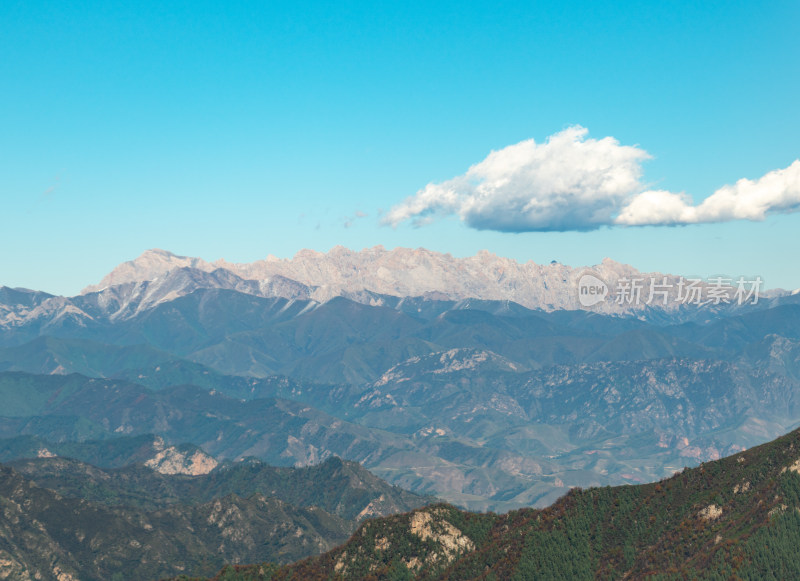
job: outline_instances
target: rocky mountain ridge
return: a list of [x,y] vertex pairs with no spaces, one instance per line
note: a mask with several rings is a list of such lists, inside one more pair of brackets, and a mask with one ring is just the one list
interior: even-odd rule
[[[338,246],[326,254],[304,249],[291,259],[266,258],[246,265],[178,256],[163,250],[149,250],[134,260],[119,265],[97,285],[91,286],[75,297],[64,297],[23,289],[0,288],[0,329],[25,329],[31,336],[58,333],[61,328],[108,326],[137,317],[200,290],[232,291],[254,297],[287,300],[288,314],[298,315],[340,297],[362,304],[408,310],[407,300],[424,309],[425,303],[493,301],[544,312],[580,310],[666,323],[690,320],[705,321],[717,316],[761,309],[784,300],[797,301],[800,296],[780,290],[760,291],[758,296],[740,295],[735,286],[714,287],[713,281],[700,281],[690,293],[683,277],[658,273],[644,273],[606,258],[598,266],[573,268],[556,262],[546,265],[518,262],[483,251],[472,257],[459,258],[422,249],[397,248],[389,251],[379,247],[355,252]],[[583,304],[579,294],[586,284],[604,288],[605,298],[593,304]]]
[[120,264],[98,284],[87,287],[81,294],[88,294],[124,284],[154,281],[175,270],[188,268],[223,277],[221,271],[235,275],[246,282],[262,296],[310,299],[321,303],[339,295],[370,303],[376,299],[369,295],[384,295],[400,297],[427,297],[451,300],[475,299],[512,301],[528,308],[548,311],[583,308],[577,292],[579,278],[587,272],[609,285],[611,292],[621,281],[637,279],[643,282],[640,304],[607,300],[592,307],[595,312],[625,314],[646,310],[652,278],[666,289],[668,301],[652,301],[652,308],[669,312],[680,309],[679,276],[660,273],[645,273],[607,258],[596,266],[572,267],[554,261],[543,266],[530,261],[523,263],[496,255],[484,250],[473,256],[461,258],[424,249],[397,248],[388,250],[381,246],[355,251],[339,246],[326,253],[303,249],[290,259],[279,259],[273,256],[250,263],[231,263],[224,260],[209,262],[199,258],[179,256],[160,249],[147,250],[139,258]]

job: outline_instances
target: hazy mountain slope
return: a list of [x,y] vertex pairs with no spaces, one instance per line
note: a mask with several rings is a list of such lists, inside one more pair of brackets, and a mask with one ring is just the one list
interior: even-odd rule
[[412,334],[423,326],[424,322],[398,311],[383,307],[368,307],[345,299],[337,298],[303,315],[257,330],[229,334],[223,342],[213,347],[187,355],[190,359],[213,367],[227,373],[239,373],[248,364],[241,361],[244,353],[253,362],[246,372],[253,375],[282,374],[315,381],[330,382],[362,383],[380,375],[387,361],[401,360],[421,352],[429,352],[432,347]]
[[761,340],[747,346],[738,356],[738,360],[755,368],[766,369],[796,379],[800,379],[800,341],[789,339],[780,335],[770,333]]
[[8,305],[23,308],[30,309],[34,308],[46,300],[55,296],[48,293],[21,288],[13,288],[0,286],[0,305]]
[[[677,469],[760,443],[772,435],[797,425],[799,383],[777,365],[774,370],[754,370],[746,365],[721,361],[662,360],[561,366],[535,371],[518,370],[517,364],[489,351],[459,349],[407,360],[387,371],[379,380],[363,388],[294,382],[233,379],[237,390],[252,384],[266,398],[246,400],[228,398],[217,390],[178,385],[154,391],[126,381],[91,379],[75,376],[34,376],[17,373],[0,373],[0,394],[8,403],[5,418],[0,418],[0,436],[31,434],[56,442],[73,439],[80,421],[92,438],[157,433],[168,442],[191,442],[215,457],[233,459],[252,455],[277,465],[308,465],[334,455],[363,463],[380,477],[408,489],[445,498],[469,507],[502,509],[550,502],[570,487],[653,481]],[[297,400],[271,399],[276,395]]]
[[178,360],[175,356],[144,344],[123,346],[102,343],[85,339],[64,338],[41,336],[28,343],[13,347],[0,348],[0,371],[23,371],[36,374],[77,373],[88,376],[101,377],[111,377],[130,370],[148,367],[156,367],[162,364],[167,365]]
[[691,325],[682,325],[666,331],[708,347],[728,352],[735,352],[741,350],[749,344],[756,342],[768,334],[777,334],[795,340],[800,339],[800,304],[785,304],[757,312],[747,313],[737,316],[720,319],[703,326]]
[[[163,330],[169,328],[162,325],[169,317],[158,316],[154,328],[147,326],[145,316],[155,309],[198,291],[210,291],[202,296],[212,297],[212,309],[207,309],[211,319],[225,315],[225,298],[232,300],[230,293],[240,295],[246,304],[248,297],[262,300],[256,302],[260,317],[270,312],[262,306],[266,303],[280,306],[272,312],[280,318],[282,308],[295,303],[295,299],[308,297],[301,291],[282,292],[283,286],[298,287],[294,282],[263,284],[256,281],[246,281],[229,272],[222,270],[209,273],[189,268],[183,268],[166,273],[162,278],[114,286],[99,292],[73,297],[48,297],[32,308],[15,300],[3,304],[0,294],[0,345],[10,346],[17,345],[42,335],[96,339],[102,337],[111,342],[126,344],[143,342],[141,338],[129,337],[129,333],[138,329],[120,328],[119,323],[138,317],[146,323],[139,333],[147,339],[149,330],[152,337],[158,337]],[[305,300],[300,308],[290,308],[284,316],[291,316],[314,301]],[[197,308],[205,308],[210,306],[206,303]],[[180,312],[171,315],[180,319]],[[232,324],[232,320],[226,319],[225,324]],[[289,299],[281,298],[288,293]],[[220,296],[223,301],[215,301]]]
[[[353,407],[352,419],[362,424],[393,429],[416,429],[415,438],[435,446],[439,455],[453,461],[466,457],[467,449],[457,454],[455,444],[470,443],[485,453],[502,450],[508,457],[495,457],[489,464],[498,472],[517,473],[518,488],[497,482],[460,488],[492,499],[495,507],[546,502],[569,487],[619,482],[643,482],[657,479],[681,467],[716,458],[759,443],[776,433],[797,426],[800,383],[778,372],[757,371],[725,362],[666,360],[563,366],[520,374],[497,367],[503,360],[489,352],[465,351],[408,361],[388,371]],[[413,486],[410,481],[399,479],[399,485]]]
[[127,322],[121,322],[117,325],[119,336],[113,341],[128,344],[145,342],[177,354],[182,355],[216,344],[232,334],[265,328],[297,316],[317,305],[309,301],[297,301],[280,298],[265,298],[225,289],[199,288],[188,294],[160,304]]
[[[498,450],[480,450],[479,444],[466,441],[458,444],[456,456],[441,457],[441,444],[429,438],[417,438],[342,421],[303,404],[279,400],[237,400],[189,386],[168,388],[157,392],[126,382],[83,378],[79,376],[34,376],[18,373],[0,374],[0,395],[19,403],[5,412],[18,417],[0,418],[0,435],[13,436],[27,433],[50,439],[76,437],[73,432],[65,434],[60,425],[74,417],[69,427],[81,420],[102,431],[103,437],[157,433],[172,442],[192,442],[217,457],[234,459],[245,456],[257,456],[275,465],[305,465],[318,462],[332,455],[362,461],[394,482],[406,482],[415,489],[427,493],[448,489],[454,481],[459,489],[479,491],[493,481],[502,488],[521,486],[515,470],[494,472],[492,457],[510,455]],[[477,498],[472,491],[463,499]],[[520,464],[518,460],[511,453],[512,464]],[[459,499],[462,493],[450,490]],[[24,394],[38,395],[30,400]]]
[[545,510],[526,509],[503,515],[465,513],[444,504],[365,523],[346,544],[326,554],[261,575],[257,568],[225,571],[224,579],[330,579],[336,576],[365,579],[593,579],[597,578],[716,579],[797,578],[800,573],[800,432],[794,432],[775,441],[728,458],[686,470],[658,483],[610,488],[576,489]]
[[185,443],[174,446],[167,445],[161,437],[150,434],[144,434],[139,436],[108,437],[101,440],[69,441],[49,441],[41,437],[28,435],[0,439],[0,462],[8,462],[24,458],[38,458],[65,457],[88,463],[94,466],[104,468],[118,468],[134,464],[146,464],[154,470],[172,474],[204,474],[217,467],[217,461],[206,454],[197,446]]
[[188,359],[227,374],[256,376],[289,375],[323,383],[362,383],[376,380],[384,370],[408,358],[456,348],[489,349],[528,368],[599,361],[616,361],[665,358],[729,358],[771,332],[794,338],[793,323],[798,305],[786,305],[756,313],[733,317],[711,324],[664,327],[635,320],[592,314],[534,312],[504,301],[427,301],[424,309],[404,308],[399,300],[394,305],[372,306],[337,297],[322,305],[313,302],[260,297],[225,289],[199,289],[159,304],[130,318],[108,321],[99,316],[77,324],[43,327],[50,337],[31,340],[32,327],[6,329],[0,342],[8,346],[0,351],[0,368],[40,372],[74,372],[109,377],[141,367],[153,367],[179,359]]
[[[123,381],[92,379],[73,374],[68,376],[38,376],[9,372],[0,374],[0,396],[9,402],[4,411],[6,418],[0,418],[0,434],[31,426],[27,418],[81,418],[96,426],[102,426],[107,436],[118,435],[160,434],[172,442],[190,442],[201,446],[215,457],[232,458],[253,455],[278,465],[315,463],[333,454],[348,458],[375,458],[399,450],[414,450],[413,444],[405,438],[344,422],[304,404],[274,399],[263,399],[247,401],[228,398],[219,393],[190,386],[177,386],[155,392],[141,386]],[[39,432],[32,435],[47,437],[46,433]]]
[[284,376],[250,377],[238,375],[224,375],[208,367],[159,350],[145,344],[129,345],[118,345],[102,343],[86,339],[64,338],[43,336],[19,346],[0,348],[0,371],[20,371],[32,374],[51,375],[76,373],[89,377],[124,379],[155,389],[184,384],[190,384],[220,391],[231,396],[252,399],[259,397],[289,394],[298,388],[298,382]]

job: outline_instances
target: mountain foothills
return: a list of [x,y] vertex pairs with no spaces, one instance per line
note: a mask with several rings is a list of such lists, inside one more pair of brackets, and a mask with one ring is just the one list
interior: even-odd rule
[[279,568],[271,564],[224,568],[213,580],[267,581],[347,578],[371,580],[386,579],[550,579],[561,580],[588,579],[797,579],[800,575],[797,547],[800,542],[800,430],[772,442],[680,473],[655,483],[632,486],[574,489],[545,510],[521,509],[503,515],[468,513],[446,504],[433,505],[408,513],[366,521],[346,544],[322,555]]
[[[39,457],[0,465],[0,578],[60,580],[154,579],[175,573],[210,574],[227,562],[252,562],[266,559],[284,563],[324,551],[344,541],[363,519],[418,507],[429,500],[389,486],[356,464],[334,458],[309,468],[274,468],[254,459],[204,470],[195,475],[177,474],[156,454],[147,462],[106,470],[69,458],[55,457],[47,448],[39,448]],[[147,455],[147,450],[164,451],[159,438],[120,438],[121,442],[87,442],[64,450],[116,464],[126,457]]]
[[[664,567],[693,567],[693,558],[640,562],[635,559],[672,538],[701,544],[718,555],[735,533],[711,545],[704,534],[726,520],[689,517],[712,505],[737,515],[723,485],[722,501],[704,497],[719,479],[709,463],[768,441],[800,425],[800,293],[772,291],[742,304],[732,299],[733,287],[704,304],[682,301],[678,276],[640,272],[609,260],[589,269],[519,263],[485,253],[464,259],[427,251],[377,248],[356,252],[337,247],[326,255],[305,250],[292,259],[230,265],[150,250],[74,298],[0,286],[0,454],[4,519],[0,536],[0,571],[10,578],[106,579],[119,570],[128,578],[213,574],[222,564],[266,561],[281,564],[329,550],[346,539],[365,518],[407,511],[437,498],[469,510],[505,511],[558,504],[541,512],[527,510],[502,516],[465,514],[446,504],[385,521],[386,536],[362,535],[387,548],[371,561],[377,547],[352,545],[341,553],[302,565],[323,570],[399,575],[477,575],[461,557],[499,552],[508,539],[517,538],[507,557],[488,558],[486,577],[514,575],[538,542],[554,552],[537,556],[560,565],[570,561],[556,550],[564,538],[578,544],[577,531],[557,528],[555,514],[587,514],[580,527],[617,522],[579,565],[608,578]],[[668,286],[663,302],[607,301],[582,308],[576,288],[587,271],[610,288],[634,279],[643,281],[642,293]],[[736,466],[771,511],[767,493],[793,499],[780,482],[793,482],[793,473],[770,484],[745,469],[760,462],[757,453]],[[704,468],[651,487],[604,487],[653,482],[702,463]],[[300,575],[301,569],[282,569],[276,575]],[[640,518],[633,505],[655,510]],[[685,516],[675,522],[658,511]]]

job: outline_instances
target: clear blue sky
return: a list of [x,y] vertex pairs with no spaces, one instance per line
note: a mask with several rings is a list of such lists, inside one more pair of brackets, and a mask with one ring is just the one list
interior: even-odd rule
[[697,203],[723,185],[788,167],[800,154],[800,2],[713,2],[289,2],[50,2],[5,0],[0,3],[0,283],[73,295],[118,264],[156,246],[184,255],[244,262],[275,255],[288,258],[301,248],[422,246],[464,257],[482,248],[520,260],[590,265],[607,256],[641,269],[691,275],[760,274],[768,287],[800,288],[800,213],[772,214],[764,220],[678,226],[606,226],[590,231],[508,233],[475,229],[452,214],[423,227],[381,225],[381,214],[427,186],[462,175],[491,152],[530,138],[539,143],[574,124],[588,128],[590,138],[610,137],[649,152],[642,180],[654,188],[690,194]]

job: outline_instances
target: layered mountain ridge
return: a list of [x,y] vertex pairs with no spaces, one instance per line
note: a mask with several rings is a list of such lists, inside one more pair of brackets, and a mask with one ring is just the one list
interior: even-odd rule
[[[630,266],[605,259],[598,266],[573,268],[556,262],[546,265],[518,262],[483,251],[472,257],[460,258],[423,249],[385,249],[377,247],[356,252],[338,246],[326,254],[304,249],[291,259],[268,258],[247,265],[179,256],[163,250],[148,250],[136,259],[120,264],[97,285],[87,287],[79,296],[65,297],[21,289],[0,288],[0,329],[28,329],[31,338],[39,334],[57,333],[60,328],[101,326],[131,319],[201,289],[229,290],[255,297],[304,303],[299,310],[290,304],[281,306],[297,314],[342,297],[362,304],[408,310],[405,301],[466,303],[477,301],[505,302],[538,311],[585,310],[597,313],[640,318],[656,322],[704,321],[716,316],[763,308],[778,301],[798,299],[799,295],[780,290],[766,291],[742,301],[735,297],[736,287],[729,285],[710,298],[693,301],[712,286],[707,282],[697,282],[697,296],[688,294],[682,277],[657,273],[643,273]],[[579,283],[587,273],[606,288],[606,299],[585,307],[579,296]]]
[[[750,306],[683,305],[606,313],[586,309],[530,308],[512,300],[484,298],[517,292],[529,298],[566,291],[579,270],[559,265],[520,264],[483,253],[465,260],[421,250],[375,248],[358,253],[339,248],[326,254],[304,251],[290,261],[270,259],[254,265],[225,266],[154,250],[115,271],[106,288],[67,298],[18,289],[0,289],[0,386],[6,396],[0,432],[8,437],[31,436],[61,442],[155,433],[170,447],[189,442],[221,462],[252,455],[274,464],[306,466],[336,455],[359,462],[391,483],[475,509],[501,510],[549,503],[570,487],[651,481],[685,465],[707,461],[765,441],[798,425],[800,418],[800,294],[765,297]],[[165,468],[196,470],[204,464],[181,452],[165,454]],[[628,277],[646,276],[606,260],[603,265]]]

